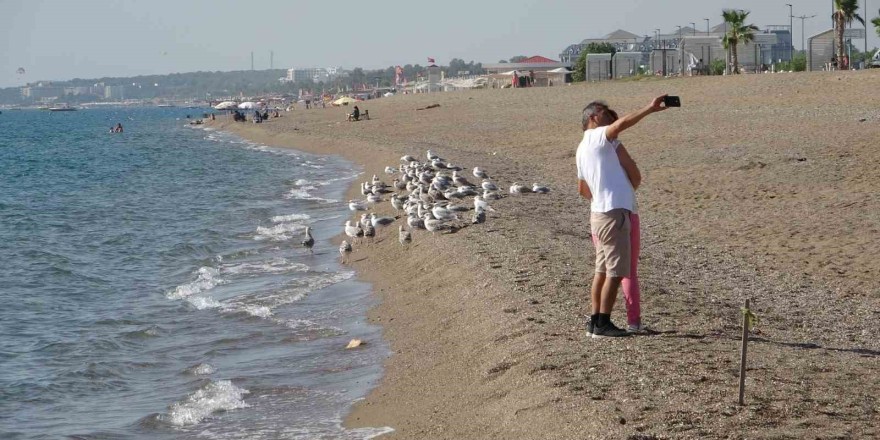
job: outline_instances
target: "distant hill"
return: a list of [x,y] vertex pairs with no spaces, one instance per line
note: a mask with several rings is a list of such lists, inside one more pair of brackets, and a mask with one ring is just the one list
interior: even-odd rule
[[[73,103],[107,100],[119,100],[118,96],[106,98],[95,85],[112,86],[124,86],[124,99],[213,99],[240,95],[250,96],[268,93],[287,93],[296,94],[302,88],[319,94],[322,90],[336,92],[340,90],[351,90],[378,85],[384,87],[391,86],[395,79],[395,68],[391,66],[385,69],[371,70],[355,68],[326,82],[316,82],[309,80],[282,83],[279,79],[287,75],[287,69],[277,69],[222,72],[196,72],[159,75],[146,75],[131,77],[108,77],[89,79],[74,79],[62,81],[40,81],[27,84],[35,88],[38,84],[62,89],[71,87],[64,96],[58,99]],[[25,104],[39,101],[39,97],[23,98],[20,87],[0,88],[0,104]],[[481,63],[468,62],[458,59],[452,59],[449,66],[441,66],[447,74],[454,76],[463,71],[482,73]],[[426,67],[418,65],[402,66],[404,77],[411,81],[426,71]]]

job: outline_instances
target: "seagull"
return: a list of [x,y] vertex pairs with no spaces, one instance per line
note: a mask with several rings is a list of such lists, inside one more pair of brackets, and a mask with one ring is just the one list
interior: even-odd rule
[[472,217],[472,224],[480,224],[484,222],[485,222],[486,216],[486,215],[485,211],[481,210],[476,210],[478,211],[475,211]]
[[444,223],[444,221],[433,218],[430,213],[425,213],[423,220],[424,220],[425,228],[429,231],[434,235],[438,231],[444,230],[450,227]]
[[304,247],[308,248],[309,252],[312,253],[312,249],[314,245],[315,241],[310,232],[311,228],[307,226],[305,230],[304,238],[301,243]]
[[454,212],[450,212],[447,208],[443,206],[437,205],[432,208],[431,212],[436,219],[441,221],[454,220],[458,220],[457,216]]
[[407,219],[407,223],[411,229],[425,229],[424,221],[415,213],[411,213]]
[[474,203],[474,207],[475,211],[480,212],[490,211],[495,212],[495,211],[480,195],[475,196],[473,201]]
[[386,226],[394,222],[395,219],[391,217],[377,217],[375,213],[370,213],[370,220],[373,227]]
[[532,192],[537,193],[545,194],[550,192],[550,188],[546,186],[542,186],[536,183],[533,183]]
[[436,159],[440,159],[440,157],[434,153],[429,149],[428,151],[427,149],[427,157],[429,161],[432,161]]
[[460,186],[457,191],[462,197],[469,196],[477,195],[478,193],[474,187],[472,186]]
[[405,230],[403,225],[399,225],[399,242],[403,245],[407,245],[405,244],[411,243],[412,239],[411,232],[407,230]]
[[462,212],[470,210],[470,208],[466,206],[462,205],[453,205],[451,204],[446,206],[446,210],[452,212]]
[[489,177],[487,173],[479,167],[475,167],[473,170],[473,175],[478,178],[483,179],[488,179]]
[[391,199],[391,204],[398,213],[404,207],[404,203],[402,199],[398,198],[397,194],[392,194]]
[[363,202],[354,200],[350,200],[348,205],[350,210],[355,211],[364,210],[368,209],[364,206]]
[[384,171],[385,171],[386,174],[392,175],[398,171],[397,169],[390,166],[386,166]]
[[363,213],[365,214],[362,214],[360,219],[358,223],[361,228],[365,228],[367,224],[370,224],[370,221],[369,214]]
[[342,260],[342,264],[346,264],[348,255],[352,252],[352,248],[351,244],[347,241],[343,240],[339,248],[339,252],[341,256]]
[[524,185],[522,185],[516,182],[514,182],[511,186],[509,192],[512,194],[520,194],[524,193],[531,192],[530,188]]
[[381,201],[382,201],[382,199],[381,195],[375,194],[369,194],[366,199],[367,202],[372,203],[377,203]]
[[345,227],[344,231],[347,236],[353,239],[353,240],[363,236],[363,232],[362,228],[358,225],[351,225],[351,221],[346,221]]
[[409,155],[405,155],[400,158],[400,160],[401,162],[408,163],[416,161],[416,160],[413,156]]
[[497,200],[501,198],[502,197],[500,193],[492,191],[484,190],[483,194],[482,196],[484,200]]
[[367,221],[363,227],[363,233],[365,238],[370,236],[371,241],[372,241],[376,234],[376,233],[375,229],[371,223],[371,222]]
[[484,178],[481,185],[484,190],[489,191],[494,191],[498,189],[497,185],[496,185],[488,179]]

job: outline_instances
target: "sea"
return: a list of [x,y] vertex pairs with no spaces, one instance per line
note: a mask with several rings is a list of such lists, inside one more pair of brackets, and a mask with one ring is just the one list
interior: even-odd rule
[[[333,239],[349,215],[343,193],[362,170],[340,158],[271,147],[191,123],[206,110],[179,108],[101,108],[71,112],[5,111],[0,115],[0,439],[365,439],[389,432],[391,428],[345,429],[341,419],[378,382],[389,351],[379,328],[366,322],[366,312],[376,301],[369,284],[357,280],[352,269],[341,264]],[[316,242],[312,253],[300,246],[305,226],[310,226]],[[367,342],[357,349],[345,349],[351,338]],[[120,122],[124,133],[108,132]]]

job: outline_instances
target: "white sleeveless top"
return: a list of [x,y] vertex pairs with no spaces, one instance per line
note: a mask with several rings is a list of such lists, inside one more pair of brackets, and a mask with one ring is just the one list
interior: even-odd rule
[[602,213],[621,208],[637,213],[637,207],[634,190],[617,156],[617,148],[621,142],[617,140],[609,140],[605,134],[607,126],[586,130],[582,140],[577,149],[576,158],[578,178],[585,181],[588,185],[593,197],[591,203],[591,212],[598,212]]

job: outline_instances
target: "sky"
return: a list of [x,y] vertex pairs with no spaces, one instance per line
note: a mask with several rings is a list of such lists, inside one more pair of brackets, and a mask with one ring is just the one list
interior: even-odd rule
[[[489,64],[518,55],[540,55],[556,59],[564,48],[587,38],[597,38],[619,28],[644,36],[658,28],[669,34],[693,22],[703,30],[709,17],[711,27],[720,23],[722,8],[751,10],[748,22],[760,26],[789,24],[789,2],[795,15],[817,15],[804,23],[806,37],[831,28],[831,0],[617,0],[605,1],[581,0],[457,0],[429,1],[375,0],[364,1],[256,0],[136,0],[0,0],[0,29],[3,53],[0,57],[0,87],[16,86],[39,80],[59,80],[199,71],[249,70],[253,51],[255,69],[269,69],[272,50],[275,68],[307,67],[382,68],[394,65],[425,64],[429,56],[442,65],[455,58]],[[867,14],[864,9],[865,0],[859,0],[860,13],[867,21],[879,15],[880,0],[867,0]],[[795,49],[801,49],[801,20],[794,19]],[[869,21],[868,48],[880,46],[880,42]],[[18,67],[26,69],[24,74],[17,74]]]

